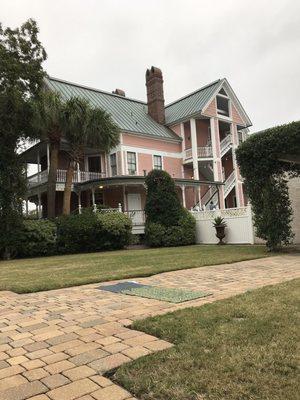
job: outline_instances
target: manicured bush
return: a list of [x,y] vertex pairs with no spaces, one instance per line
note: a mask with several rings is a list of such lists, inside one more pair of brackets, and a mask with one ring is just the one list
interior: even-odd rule
[[169,226],[176,225],[181,217],[183,208],[179,200],[174,181],[167,172],[160,170],[152,170],[147,176],[145,181],[147,188],[147,195],[145,209],[148,221],[161,224],[165,226]]
[[101,225],[102,230],[103,244],[103,249],[119,249],[123,248],[130,243],[131,239],[132,223],[131,219],[124,214],[119,212],[115,212],[111,213],[101,213],[97,214],[99,220]]
[[132,224],[130,219],[125,215],[121,213],[94,213],[88,210],[79,215],[70,215],[57,218],[57,240],[58,250],[63,253],[68,253],[87,252],[103,250],[120,249],[129,244],[131,235]]
[[179,220],[177,225],[167,227],[163,225],[158,223],[150,222],[146,224],[145,233],[145,240],[148,245],[152,247],[167,247],[189,245],[195,243],[195,230],[196,222],[194,217],[186,210],[182,210],[182,214]]
[[19,257],[26,257],[47,256],[52,255],[56,253],[56,224],[48,220],[32,220],[28,219],[23,221],[23,225],[16,237],[16,242],[15,246],[16,250],[16,255]]
[[196,220],[180,203],[176,189],[175,182],[167,172],[159,170],[152,170],[146,178],[147,196],[145,210],[146,214],[145,241],[150,247],[172,246],[176,246],[194,244],[195,240]]
[[166,232],[164,243],[165,246],[172,246],[189,245],[195,243],[196,227],[196,223],[195,219],[191,213],[187,210],[183,208],[182,215],[178,223],[178,226],[167,227]]
[[165,234],[166,228],[161,224],[153,222],[147,222],[145,228],[145,242],[151,247],[164,247],[163,240]]

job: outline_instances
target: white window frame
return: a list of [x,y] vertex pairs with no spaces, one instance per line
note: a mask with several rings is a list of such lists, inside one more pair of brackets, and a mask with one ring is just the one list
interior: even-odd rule
[[[231,119],[232,115],[231,114],[231,99],[227,96],[218,93],[216,96],[216,102],[217,114],[222,118],[227,119]],[[228,108],[229,114],[228,116],[222,113],[222,110],[218,109],[217,101],[217,97],[221,97],[227,100],[228,100]]]
[[97,154],[93,155],[87,155],[85,159],[85,170],[88,172],[92,172],[90,171],[89,170],[89,158],[100,157],[100,165],[101,171],[97,171],[101,173],[105,172],[103,171],[104,169],[103,158],[101,154]]
[[[159,154],[153,154],[152,157],[152,163],[153,169],[162,170],[164,170],[163,156]],[[155,157],[160,157],[161,161],[161,169],[155,168],[155,162],[154,164]]]
[[[138,153],[134,151],[126,151],[126,168],[127,174],[131,176],[138,175]],[[130,174],[129,171],[128,157],[128,153],[133,154],[135,154],[135,159],[136,169],[135,174]]]
[[[109,155],[109,172],[111,177],[116,176],[118,175],[118,167],[117,156],[117,152],[115,152],[110,154]],[[111,155],[112,156],[115,155],[116,164],[115,165],[116,170],[116,174],[114,175],[112,171],[111,159]]]

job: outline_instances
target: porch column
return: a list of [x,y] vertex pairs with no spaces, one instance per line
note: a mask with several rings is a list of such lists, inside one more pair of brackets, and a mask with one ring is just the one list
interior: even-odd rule
[[233,142],[232,151],[233,166],[235,173],[235,181],[236,179],[235,188],[235,192],[237,204],[237,207],[241,207],[244,206],[244,198],[242,190],[242,186],[241,177],[240,175],[235,152],[238,146],[238,135],[237,128],[236,124],[231,124],[230,126],[232,141]]
[[81,179],[80,174],[80,167],[78,162],[77,165],[77,182],[80,182],[81,181],[80,177]]
[[28,197],[26,197],[25,205],[26,211],[26,216],[28,216]]
[[185,186],[183,185],[181,186],[182,194],[182,204],[184,208],[186,208],[186,204],[185,191]]
[[[184,123],[180,123],[180,133],[182,140],[181,144],[182,148],[182,152],[183,160],[185,157],[185,140],[184,127]],[[181,168],[182,178],[184,178],[184,165],[183,163]]]
[[95,201],[95,189],[93,188],[91,189],[92,195],[92,199],[93,211],[95,212],[97,211],[97,207]]
[[[213,161],[213,167],[214,181],[223,181],[222,166],[220,146],[220,141],[218,125],[218,120],[219,119],[211,117],[210,120],[211,139],[212,143]],[[224,193],[224,189],[222,185],[219,189],[219,208],[224,210],[225,206]]]
[[41,208],[41,195],[39,191],[38,194],[38,218],[40,219],[42,217]]
[[50,147],[48,142],[47,145],[47,170],[49,174],[50,164]]
[[37,156],[37,161],[38,177],[38,182],[40,182],[41,178],[40,174],[41,170],[40,159],[40,152],[38,149]]
[[81,191],[79,190],[77,194],[78,196],[78,209],[80,215],[81,213],[81,208],[82,210],[81,201]]
[[123,190],[123,210],[126,211],[127,211],[127,207],[126,194],[126,189],[124,184],[122,188]]
[[202,205],[201,200],[201,190],[200,185],[197,189],[198,199],[198,204],[201,210]]
[[197,141],[196,127],[196,123],[195,119],[190,119],[191,139],[192,150],[193,170],[193,175],[195,180],[199,180],[198,160]]

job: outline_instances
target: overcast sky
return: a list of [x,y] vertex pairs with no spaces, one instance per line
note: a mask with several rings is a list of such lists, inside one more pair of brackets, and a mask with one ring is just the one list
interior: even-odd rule
[[40,30],[40,38],[49,56],[44,66],[49,75],[112,92],[116,87],[124,89],[129,97],[145,100],[145,70],[152,65],[160,67],[164,74],[166,104],[216,79],[227,77],[253,123],[252,132],[278,124],[300,119],[300,0],[113,0],[0,0],[0,20],[6,26],[15,27],[31,17],[37,20]]

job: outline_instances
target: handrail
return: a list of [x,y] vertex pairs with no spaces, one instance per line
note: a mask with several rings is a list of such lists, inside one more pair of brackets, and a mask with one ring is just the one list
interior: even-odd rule
[[233,170],[230,175],[229,175],[225,181],[224,190],[225,195],[228,194],[228,191],[231,190],[232,187],[235,181],[235,170]]
[[232,139],[231,135],[227,135],[220,143],[221,155],[222,157],[230,147],[232,143]]
[[[200,147],[197,147],[197,157],[200,158],[208,158],[212,157],[212,147],[210,146],[204,146]],[[187,159],[192,158],[192,148],[189,148],[184,150],[184,158]]]

